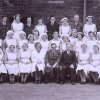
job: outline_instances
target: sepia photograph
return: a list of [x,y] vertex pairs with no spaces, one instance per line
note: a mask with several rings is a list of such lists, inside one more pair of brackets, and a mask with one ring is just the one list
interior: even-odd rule
[[0,100],[100,100],[100,0],[0,0]]

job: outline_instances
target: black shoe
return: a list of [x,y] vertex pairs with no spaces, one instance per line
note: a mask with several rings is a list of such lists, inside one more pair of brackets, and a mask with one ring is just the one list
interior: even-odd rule
[[63,85],[65,83],[62,81],[61,80],[60,85]]
[[73,81],[70,83],[73,85],[75,85],[75,82]]
[[59,84],[61,83],[57,80],[56,83]]
[[46,81],[43,83],[47,84],[48,82],[48,80],[44,80]]

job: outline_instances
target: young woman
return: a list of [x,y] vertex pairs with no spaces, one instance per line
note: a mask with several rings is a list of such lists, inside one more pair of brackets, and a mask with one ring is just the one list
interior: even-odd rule
[[20,14],[16,14],[14,17],[14,20],[12,24],[11,23],[11,28],[14,32],[14,37],[17,39],[19,39],[19,35],[20,31],[23,31],[24,27],[23,23],[21,21],[21,15]]
[[21,31],[19,35],[18,46],[20,50],[25,42],[27,45],[28,41],[26,38],[26,33],[23,31]]
[[89,73],[93,80],[95,84],[98,84],[98,80],[100,75],[100,50],[98,49],[100,49],[98,45],[93,45],[93,52],[91,54],[91,67],[89,67]]
[[63,35],[70,36],[71,30],[71,26],[69,26],[68,20],[65,16],[65,18],[61,19],[61,26],[59,28],[59,36],[62,37]]
[[17,53],[14,45],[12,45],[8,48],[10,49],[6,51],[5,60],[5,64],[9,75],[10,83],[13,84],[15,83],[15,74],[17,76],[19,74],[18,61],[18,54]]
[[66,50],[66,45],[69,45],[70,43],[70,41],[68,37],[67,36],[63,36],[62,39],[60,46],[60,51],[62,52]]
[[32,53],[31,55],[32,67],[32,73],[36,74],[35,75],[35,82],[36,84],[40,84],[42,80],[42,76],[44,71],[45,65],[45,60],[44,62],[45,57],[45,53],[43,49],[42,50],[42,46],[40,42],[36,42],[38,43],[35,43],[35,49]]
[[92,16],[88,16],[86,19],[86,23],[83,28],[84,35],[87,37],[88,37],[88,33],[91,31],[92,32],[96,35],[97,30],[96,26],[97,25],[93,23],[93,17]]
[[89,32],[88,34],[88,38],[87,42],[89,51],[91,54],[93,51],[93,45],[96,45],[97,43],[97,41],[94,33],[93,32]]
[[43,33],[47,33],[47,28],[45,24],[43,23],[43,19],[41,17],[39,20],[38,18],[38,23],[35,27],[35,30],[38,30],[40,35],[40,38]]
[[19,67],[21,78],[21,83],[24,84],[28,81],[27,80],[28,75],[31,71],[31,59],[30,61],[31,55],[29,48],[28,50],[28,46],[25,42],[22,46],[22,49],[20,49],[19,54]]
[[86,79],[88,74],[88,69],[90,65],[90,60],[89,62],[90,57],[90,54],[87,49],[87,45],[83,43],[82,45],[81,43],[81,50],[78,54],[78,62],[77,71],[80,77],[81,81],[81,82],[79,83],[84,84],[86,83]]
[[54,43],[57,45],[57,50],[60,50],[61,39],[59,37],[58,32],[54,32],[53,34],[53,38],[50,42],[49,50],[51,48],[51,44]]
[[11,30],[10,30],[5,34],[7,34],[5,39],[4,42],[5,49],[11,47],[9,46],[14,45],[16,48],[17,46],[17,42],[15,38],[14,37],[14,32]]
[[40,42],[40,35],[38,30],[33,30],[32,32],[34,36],[34,43],[39,42]]
[[48,49],[49,51],[49,46],[50,42],[48,41],[48,37],[46,33],[44,33],[41,37],[41,41],[42,49],[44,49],[45,53]]
[[6,68],[4,64],[5,64],[4,57],[5,59],[4,54],[4,53],[2,49],[0,47],[0,82],[3,82],[5,80],[4,77],[7,73],[7,72]]
[[31,52],[34,51],[35,47],[33,46],[35,45],[34,40],[34,35],[32,34],[31,33],[28,37],[28,47]]

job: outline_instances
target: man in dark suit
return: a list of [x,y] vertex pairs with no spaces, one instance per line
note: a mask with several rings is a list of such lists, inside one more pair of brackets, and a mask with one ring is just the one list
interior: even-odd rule
[[8,22],[7,16],[3,16],[2,18],[2,22],[0,24],[0,37],[1,39],[5,39],[6,35],[6,32],[11,29],[11,27],[9,23]]
[[77,64],[77,60],[76,53],[75,52],[71,50],[71,45],[67,45],[66,47],[66,51],[63,52],[61,57],[60,66],[60,74],[61,78],[60,76],[61,82],[61,84],[63,84],[65,79],[64,78],[64,73],[65,71],[69,71],[69,73],[71,77],[71,81],[72,85],[75,85],[75,77]]
[[47,28],[48,33],[47,31],[48,37],[49,40],[53,39],[53,34],[55,31],[59,32],[59,24],[55,22],[55,16],[51,16],[50,18],[50,22],[46,24]]
[[[59,68],[60,70],[59,66],[60,58],[61,56],[60,51],[56,50],[57,47],[55,43],[54,43],[52,44],[51,45],[51,50],[47,51],[45,58],[45,82],[48,83],[49,78],[50,74],[52,77],[54,75],[56,78],[56,82],[59,83],[59,70],[60,72]],[[54,73],[55,71],[55,75]]]

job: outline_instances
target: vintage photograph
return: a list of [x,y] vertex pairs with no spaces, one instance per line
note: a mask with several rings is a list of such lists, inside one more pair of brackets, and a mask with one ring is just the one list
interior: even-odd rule
[[0,0],[0,100],[100,100],[100,0]]

